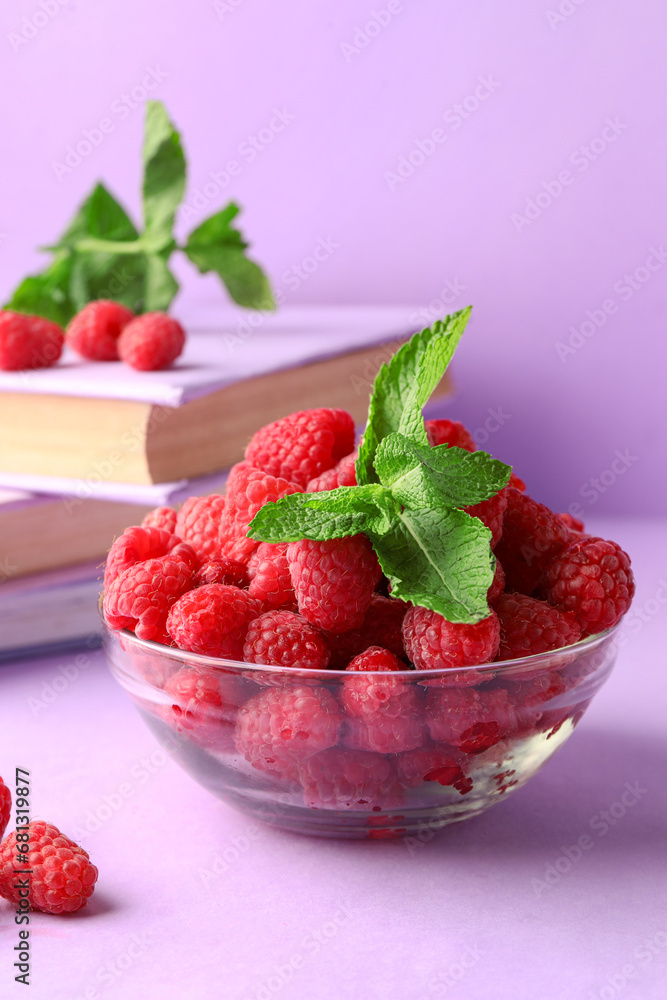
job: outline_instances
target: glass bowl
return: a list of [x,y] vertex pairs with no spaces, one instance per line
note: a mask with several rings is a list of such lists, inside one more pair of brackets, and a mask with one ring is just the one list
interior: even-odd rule
[[372,838],[413,836],[473,817],[522,786],[567,739],[612,668],[616,655],[615,628],[554,652],[467,668],[369,673],[272,667],[202,656],[137,638],[132,632],[105,630],[105,650],[112,671],[166,751],[205,788],[254,818],[297,833],[344,838]]

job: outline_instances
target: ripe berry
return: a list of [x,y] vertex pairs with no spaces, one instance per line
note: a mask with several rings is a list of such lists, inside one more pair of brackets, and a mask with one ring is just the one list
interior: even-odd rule
[[388,651],[379,647],[372,647],[350,661],[340,694],[341,704],[348,716],[343,742],[354,749],[393,753],[409,750],[421,745],[423,738],[421,692],[415,684],[408,683],[401,677],[392,676],[395,672],[404,669],[405,665]]
[[[54,825],[41,821],[33,821],[26,827],[21,827],[17,844],[17,833],[9,834],[0,846],[0,895],[17,905],[21,900],[20,872],[27,872],[30,908],[51,914],[70,913],[82,908],[93,893],[98,874],[97,868],[91,863],[87,852],[59,831]],[[18,847],[27,847],[27,854],[21,853],[28,863],[17,863]],[[29,835],[26,843],[22,838],[25,832]]]
[[496,556],[495,565],[494,578],[487,594],[487,599],[490,604],[498,598],[503,592],[505,588],[505,576],[502,565]]
[[70,322],[66,331],[66,343],[75,351],[84,358],[94,361],[108,361],[119,360],[118,341],[122,331],[135,317],[133,312],[118,302],[107,300],[96,300],[88,303]]
[[0,776],[0,840],[3,835],[10,818],[11,808],[11,794],[9,789]]
[[202,560],[209,560],[217,558],[221,555],[223,545],[227,537],[225,530],[221,524],[226,502],[225,495],[211,494],[206,496],[188,498],[178,512],[175,525],[175,533],[194,548]]
[[506,578],[506,589],[530,595],[538,586],[547,567],[569,541],[570,532],[566,524],[548,508],[511,486],[507,491],[508,503],[504,518],[502,538],[498,545],[497,552],[502,562]]
[[249,584],[245,565],[224,557],[219,557],[203,564],[196,573],[194,583],[196,587],[217,583],[232,586],[243,589]]
[[216,670],[195,669],[184,667],[169,678],[164,686],[165,693],[172,698],[172,703],[162,707],[162,718],[178,731],[186,734],[194,742],[201,746],[221,750],[228,750],[234,747],[233,732],[239,706],[245,698],[245,687],[242,678],[222,674]]
[[580,519],[566,512],[567,513],[559,513],[557,516],[567,525],[571,532],[579,533],[583,533],[585,530],[584,522]]
[[431,688],[426,695],[425,712],[428,729],[433,740],[449,744],[468,754],[482,753],[510,734],[516,728],[516,714],[505,689],[476,690],[471,688]]
[[451,786],[457,789],[462,795],[472,790],[472,780],[466,776],[459,761],[450,749],[431,744],[400,754],[397,759],[397,767],[399,778],[406,787],[417,787],[424,782],[436,782],[444,787]]
[[233,586],[218,584],[203,585],[182,595],[170,610],[166,625],[169,634],[179,648],[204,655],[237,660],[242,659],[244,641],[249,623],[262,612],[262,606],[245,591]]
[[251,622],[247,632],[243,649],[243,658],[245,662],[302,669],[326,669],[330,655],[327,643],[322,633],[299,615],[283,610],[273,610],[261,615]]
[[356,486],[356,475],[355,466],[357,455],[356,451],[343,457],[336,466],[327,470],[307,483],[305,492],[319,492],[332,490],[342,486]]
[[476,444],[471,434],[460,422],[447,419],[433,419],[425,421],[426,430],[429,442],[432,447],[445,444],[462,448],[470,452],[476,451]]
[[[474,624],[452,623],[436,612],[414,605],[407,611],[403,625],[403,636],[406,653],[417,669],[430,670],[457,667],[467,667],[490,662],[494,659],[499,645],[499,624],[496,614],[492,611],[489,616]],[[478,683],[483,676],[480,671],[468,670],[438,678],[438,682],[447,685],[468,685]]]
[[506,660],[535,655],[546,651],[560,648],[577,642],[581,635],[581,629],[576,618],[573,614],[563,612],[545,602],[518,593],[516,594],[504,594],[495,602],[494,607],[500,623],[500,644],[497,656],[497,660]]
[[42,317],[13,312],[9,310],[0,310],[0,370],[11,371],[45,368],[54,365],[61,355],[64,342],[64,332],[60,326]]
[[152,312],[136,317],[124,327],[118,340],[118,352],[121,360],[135,369],[144,371],[168,368],[181,353],[185,344],[185,332],[179,322],[162,312]]
[[[389,651],[401,661],[407,660],[403,644],[402,623],[409,605],[404,601],[374,593],[360,627],[331,637],[332,656],[330,666],[334,669],[345,669],[352,659],[372,646],[379,646]],[[403,662],[400,669],[405,669],[407,663]]]
[[582,536],[561,552],[548,568],[545,581],[547,597],[549,602],[562,610],[575,614],[582,629],[582,636],[597,634],[615,625],[627,611],[634,595],[635,585],[629,557],[617,543],[596,537]]
[[491,547],[496,548],[502,536],[505,511],[507,507],[507,487],[492,497],[475,505],[464,508],[468,514],[477,518],[491,531]]
[[254,467],[247,462],[239,462],[231,468],[227,481],[226,505],[221,520],[221,529],[227,540],[222,547],[221,553],[246,564],[260,542],[246,537],[248,526],[255,515],[266,503],[274,501],[292,493],[301,492],[301,488],[294,483],[282,478],[277,478]]
[[139,562],[160,557],[167,554],[175,547],[181,543],[181,538],[161,528],[149,527],[129,526],[114,542],[109,551],[106,562],[104,580],[105,590],[125,570]]
[[275,477],[285,479],[305,489],[309,481],[336,465],[342,458],[353,450],[355,431],[353,418],[344,410],[323,408],[297,412],[267,425],[255,433],[246,450],[245,459],[253,466]]
[[297,607],[296,596],[292,585],[287,554],[288,543],[273,544],[269,543],[260,543],[248,562],[247,572],[250,580],[249,593],[261,601],[269,608],[282,608],[293,611]]
[[133,630],[138,638],[169,644],[170,640],[166,631],[167,617],[171,607],[193,584],[193,568],[173,553],[164,556],[136,563],[118,575],[104,592],[104,614],[110,628],[119,630],[125,628]]
[[[177,513],[175,509],[165,506],[160,506],[146,514],[142,521],[142,527],[149,528],[149,527],[162,529],[172,534],[176,533],[175,529],[176,527]],[[182,536],[179,536],[185,541]]]
[[521,681],[507,683],[507,694],[517,716],[516,734],[523,737],[534,730],[551,729],[556,722],[561,721],[573,713],[572,707],[561,707],[557,709],[550,709],[550,702],[562,696],[566,690],[566,683],[558,671],[548,671]]
[[306,806],[321,809],[343,809],[379,812],[402,805],[403,794],[392,761],[378,754],[335,748],[323,751],[303,762],[298,769]]

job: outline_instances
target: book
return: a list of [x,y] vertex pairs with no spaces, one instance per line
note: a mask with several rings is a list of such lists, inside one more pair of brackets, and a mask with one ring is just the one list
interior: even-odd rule
[[[210,311],[183,321],[189,334],[185,350],[172,369],[156,372],[135,372],[119,362],[89,363],[65,351],[62,363],[45,370],[0,373],[0,469],[5,475],[61,477],[81,484],[107,482],[143,485],[165,483],[209,475],[239,460],[250,437],[262,425],[296,410],[325,406],[349,409],[358,424],[365,422],[370,393],[377,370],[416,329],[414,310],[402,307],[286,307],[275,314]],[[448,392],[446,379],[435,395]]]

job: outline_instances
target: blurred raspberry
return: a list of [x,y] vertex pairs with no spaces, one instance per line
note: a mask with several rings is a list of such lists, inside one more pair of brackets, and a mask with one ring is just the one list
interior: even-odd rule
[[629,557],[617,543],[596,537],[583,536],[561,552],[548,568],[545,580],[549,602],[563,611],[572,612],[577,618],[582,629],[582,636],[597,634],[615,625],[628,610],[635,592],[635,585]]
[[[434,670],[456,667],[466,667],[491,662],[496,654],[499,642],[499,624],[495,612],[475,624],[452,623],[436,612],[417,606],[408,608],[403,625],[403,636],[406,653],[417,669]],[[467,670],[462,672],[438,678],[438,684],[464,686],[478,683],[484,676],[483,672]]]
[[179,322],[162,311],[143,314],[133,319],[124,327],[118,340],[118,352],[122,361],[139,371],[158,370],[169,367],[181,353],[185,344],[185,332]]
[[263,614],[251,622],[247,632],[243,649],[243,658],[245,662],[275,666],[290,667],[305,669],[326,669],[330,655],[328,645],[321,631],[313,626],[300,616],[289,611],[275,610]]
[[393,675],[397,671],[404,669],[405,665],[388,651],[379,647],[371,647],[350,662],[340,693],[341,704],[348,717],[343,740],[345,745],[357,750],[371,750],[384,753],[398,753],[421,745],[423,738],[421,691],[413,684]]
[[457,789],[462,795],[472,790],[472,780],[466,776],[459,762],[450,750],[431,744],[400,754],[397,759],[397,767],[399,778],[406,787],[417,787],[424,782],[430,781],[438,783],[446,787],[451,786]]
[[245,565],[224,557],[220,557],[204,563],[198,570],[195,577],[195,586],[198,587],[214,583],[232,586],[242,589],[248,586],[248,578]]
[[512,732],[517,726],[516,714],[505,689],[477,690],[469,688],[433,688],[427,691],[425,712],[428,729],[433,740],[449,744],[468,754],[479,754],[493,746]]
[[106,590],[104,598],[104,615],[111,629],[127,628],[135,632],[138,638],[169,644],[170,640],[166,632],[167,616],[171,607],[193,584],[192,569],[181,559],[170,554],[138,563],[130,567],[117,576]]
[[544,505],[537,502],[527,495],[514,488],[507,488],[508,503],[503,524],[503,534],[497,550],[505,571],[507,589],[530,595],[538,586],[547,567],[569,541],[569,529],[561,519]]
[[60,326],[41,317],[28,315],[0,309],[0,370],[12,371],[50,367],[60,358],[64,342],[64,332]]
[[177,513],[175,531],[178,536],[191,545],[203,560],[219,559],[226,536],[221,524],[226,502],[224,495],[211,494],[203,497],[194,496],[187,499]]
[[359,535],[322,541],[302,540],[289,545],[287,554],[293,586],[296,594],[300,613],[310,622],[329,632],[337,633],[360,627],[370,604],[375,586],[381,574],[376,555],[366,535]]
[[581,629],[574,614],[562,612],[545,602],[518,593],[514,594],[504,594],[495,602],[494,607],[500,623],[500,644],[497,660],[507,660],[530,656],[567,646],[578,641],[581,635]]
[[350,414],[343,410],[322,408],[297,412],[263,427],[252,438],[246,450],[245,457],[248,463],[268,474],[295,483],[303,490],[307,487],[308,482],[334,466],[353,450],[355,433],[354,422]]
[[314,492],[329,491],[344,486],[356,486],[356,475],[355,466],[357,455],[356,451],[341,459],[336,466],[327,470],[309,481],[306,487],[306,492]]
[[571,532],[582,533],[585,531],[584,521],[568,513],[559,513],[557,516],[567,525]]
[[173,534],[175,533],[177,514],[176,509],[166,506],[160,506],[151,511],[143,518],[141,526],[145,528],[158,528]]
[[490,604],[498,598],[503,593],[505,586],[505,577],[503,569],[499,559],[496,556],[494,578],[487,594],[487,599]]
[[296,596],[292,585],[287,554],[288,543],[273,544],[269,543],[260,543],[248,562],[247,572],[250,580],[249,593],[262,601],[267,607],[276,608],[296,609],[297,605]]
[[218,584],[212,584],[199,587],[185,594],[172,607],[167,620],[167,631],[179,648],[204,655],[237,660],[242,659],[244,641],[249,623],[262,613],[263,607],[245,591],[233,586]]
[[465,508],[466,512],[470,515],[478,518],[492,532],[491,547],[496,548],[502,536],[505,511],[507,507],[507,488],[505,488],[489,499]]
[[328,809],[370,810],[376,812],[398,807],[402,802],[402,791],[392,762],[379,754],[354,751],[335,748],[326,750],[308,759],[300,765],[299,772],[306,807]]
[[173,700],[171,705],[162,706],[161,717],[178,731],[183,733],[200,746],[220,750],[229,750],[234,748],[233,734],[239,705],[243,703],[246,690],[242,678],[221,674],[217,671],[183,667],[166,681],[164,690]]
[[117,302],[109,300],[96,300],[90,302],[73,317],[66,330],[66,343],[82,357],[94,361],[110,361],[119,360],[118,340],[123,329],[136,315],[129,309]]
[[[330,668],[344,670],[351,659],[371,646],[380,646],[388,650],[403,661],[408,660],[403,646],[402,625],[408,606],[406,602],[374,593],[372,597],[367,611],[359,628],[331,636],[330,641],[332,652]],[[406,663],[402,662],[401,670],[406,668]]]
[[[29,834],[27,843],[21,839],[17,844],[17,833],[10,833],[0,845],[0,895],[14,904],[21,903],[21,873],[29,872],[28,901],[31,909],[53,914],[74,912],[85,906],[94,889],[98,874],[97,868],[91,863],[87,852],[59,831],[53,824],[36,820],[20,829],[20,835]],[[21,864],[17,859],[19,854],[27,860]],[[18,850],[27,847],[27,854]]]
[[445,444],[462,448],[470,452],[476,451],[476,444],[470,432],[460,422],[447,419],[433,419],[424,421],[429,442],[432,447]]
[[522,493],[526,491],[526,486],[525,482],[516,475],[512,470],[508,484],[509,487],[518,489]]
[[11,808],[11,794],[9,789],[0,776],[0,840],[3,836],[10,818]]

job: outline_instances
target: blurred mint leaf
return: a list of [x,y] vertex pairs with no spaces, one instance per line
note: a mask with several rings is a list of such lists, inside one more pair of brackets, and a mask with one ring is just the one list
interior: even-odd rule
[[58,255],[51,265],[39,274],[26,277],[14,291],[10,299],[6,304],[6,308],[25,313],[42,316],[63,326],[67,324],[77,310],[70,298],[69,288],[72,262],[69,254]]
[[145,276],[143,306],[143,310],[148,312],[157,311],[166,311],[179,288],[177,281],[169,270],[167,264],[168,254],[156,254],[147,256],[145,260]]
[[176,212],[184,194],[186,177],[186,164],[179,134],[170,120],[163,104],[158,101],[147,101],[143,150],[144,173],[143,186],[143,207],[145,230],[142,240],[148,249],[152,252],[174,247],[173,232]]
[[374,484],[362,487],[341,487],[332,491],[306,494],[296,493],[267,504],[259,510],[249,525],[247,536],[268,542],[290,542],[305,538],[320,540],[342,537],[372,530],[382,534],[389,529],[400,509],[389,490]]
[[137,240],[139,235],[134,225],[124,209],[120,204],[102,183],[98,183],[90,194],[81,205],[58,241],[45,249],[56,251],[60,249],[76,249],[81,241],[91,237],[99,237],[107,240],[132,241]]

